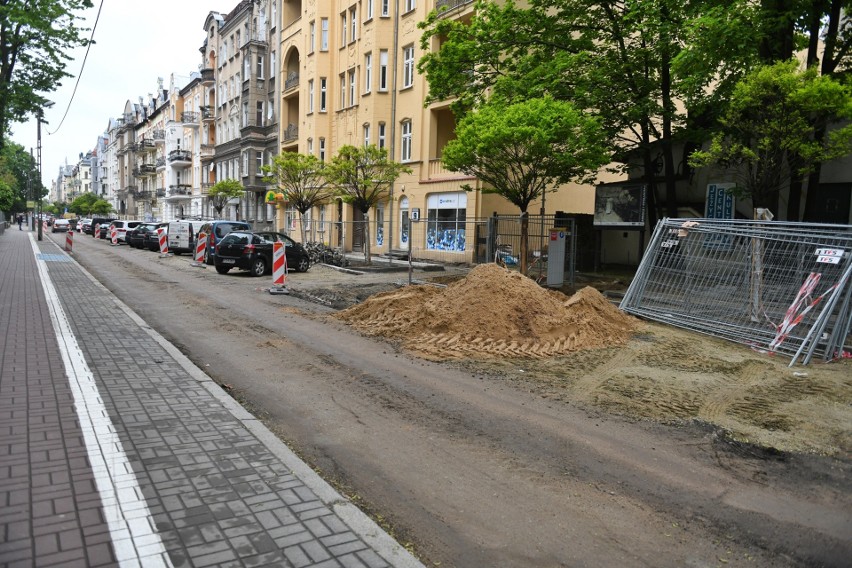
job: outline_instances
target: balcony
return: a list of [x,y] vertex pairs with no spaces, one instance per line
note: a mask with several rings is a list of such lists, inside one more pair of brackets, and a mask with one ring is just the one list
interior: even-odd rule
[[156,152],[156,146],[155,141],[151,138],[142,138],[137,144],[138,151],[149,152]]
[[200,106],[201,112],[201,119],[204,121],[211,121],[215,120],[215,111],[213,107],[209,106]]
[[185,111],[181,113],[181,121],[186,125],[197,125],[200,117],[200,113],[196,111]]
[[439,14],[443,11],[447,12],[468,4],[472,4],[474,0],[436,0],[435,5],[435,9]]
[[213,182],[202,182],[201,185],[201,195],[204,196],[208,195],[210,190],[214,184]]
[[210,68],[201,69],[201,78],[202,84],[208,85],[214,83],[215,81],[214,69]]
[[162,157],[157,157],[155,163],[157,170],[161,170],[165,168],[166,164],[166,158],[161,156]]
[[152,137],[156,145],[157,144],[161,144],[165,142],[165,130],[163,129],[152,130]]
[[215,155],[215,145],[211,144],[200,144],[200,156],[202,161],[208,161],[213,159]]
[[290,71],[287,75],[284,86],[284,90],[287,91],[294,88],[297,88],[299,84],[299,75],[298,71]]
[[192,162],[192,156],[190,151],[186,150],[173,150],[168,154],[168,159],[169,163],[171,163],[173,167],[189,167]]
[[166,195],[166,189],[164,188],[157,188],[156,191],[156,195],[158,198],[161,197],[165,197]]
[[175,197],[186,196],[191,195],[191,186],[186,184],[179,184],[175,185],[169,185],[169,197]]
[[283,134],[283,142],[289,142],[298,139],[298,125],[294,123],[290,123],[284,131]]
[[143,163],[133,169],[132,172],[133,176],[138,177],[156,175],[156,166],[152,163]]

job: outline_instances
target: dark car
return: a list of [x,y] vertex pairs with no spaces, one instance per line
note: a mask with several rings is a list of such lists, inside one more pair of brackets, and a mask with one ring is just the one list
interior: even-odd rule
[[156,232],[157,223],[141,223],[134,228],[128,231],[126,236],[127,244],[134,248],[143,248],[145,241],[145,237],[148,232],[152,231]]
[[273,246],[275,242],[284,242],[286,263],[289,269],[301,272],[307,271],[310,266],[310,258],[304,247],[283,233],[268,232],[234,231],[227,235],[219,242],[214,259],[216,270],[221,274],[226,274],[231,268],[236,268],[250,271],[253,276],[260,276],[272,272]]
[[144,238],[144,242],[140,248],[145,248],[153,252],[159,252],[160,248],[159,241],[159,235],[156,229],[163,228],[166,232],[166,237],[168,240],[168,227],[169,223],[165,222],[161,223],[157,223],[154,229],[145,233]]
[[[91,233],[93,237],[98,238],[106,238],[105,234],[108,234],[108,226],[116,219],[111,217],[93,217],[90,224],[92,229]],[[100,234],[95,234],[94,228],[98,225],[98,233]]]
[[213,265],[217,246],[224,236],[233,231],[251,231],[252,227],[247,222],[239,221],[216,220],[203,223],[195,236],[195,242],[198,242],[198,235],[203,232],[207,235],[207,243],[204,255],[204,260],[207,265]]

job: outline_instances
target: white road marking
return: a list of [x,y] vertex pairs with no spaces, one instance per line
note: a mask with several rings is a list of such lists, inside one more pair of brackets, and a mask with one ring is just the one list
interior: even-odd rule
[[121,567],[172,567],[171,563],[162,541],[154,526],[154,521],[128,460],[101,398],[97,385],[74,335],[46,266],[46,261],[42,259],[35,239],[30,235],[31,242],[62,358],[74,398],[75,405],[97,488],[102,499],[104,516],[109,528],[116,557]]

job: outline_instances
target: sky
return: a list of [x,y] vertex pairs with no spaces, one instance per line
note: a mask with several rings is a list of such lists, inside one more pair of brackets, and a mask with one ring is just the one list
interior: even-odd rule
[[[105,132],[110,118],[121,116],[127,101],[137,102],[140,96],[147,100],[148,94],[157,92],[158,77],[162,77],[166,89],[172,74],[184,77],[199,69],[202,59],[199,50],[205,40],[204,23],[209,11],[229,12],[239,0],[225,0],[219,7],[206,0],[148,0],[141,2],[126,0],[93,0],[94,7],[82,13],[82,26],[89,29],[84,35],[90,38],[100,7],[100,15],[94,33],[95,44],[91,46],[83,68],[86,48],[73,51],[66,70],[70,74],[55,91],[44,95],[56,104],[44,112],[46,124],[42,124],[42,182],[48,190],[63,164],[76,164],[80,154],[95,149],[97,137]],[[38,124],[34,119],[27,122],[12,124],[12,140],[37,155]],[[74,92],[79,75],[79,84]]]

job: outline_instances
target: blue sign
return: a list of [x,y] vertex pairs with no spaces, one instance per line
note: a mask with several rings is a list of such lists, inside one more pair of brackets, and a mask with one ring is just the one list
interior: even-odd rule
[[729,190],[734,188],[736,184],[730,183],[722,184],[708,184],[705,211],[705,218],[722,219],[734,219],[734,211],[735,199],[733,195]]

